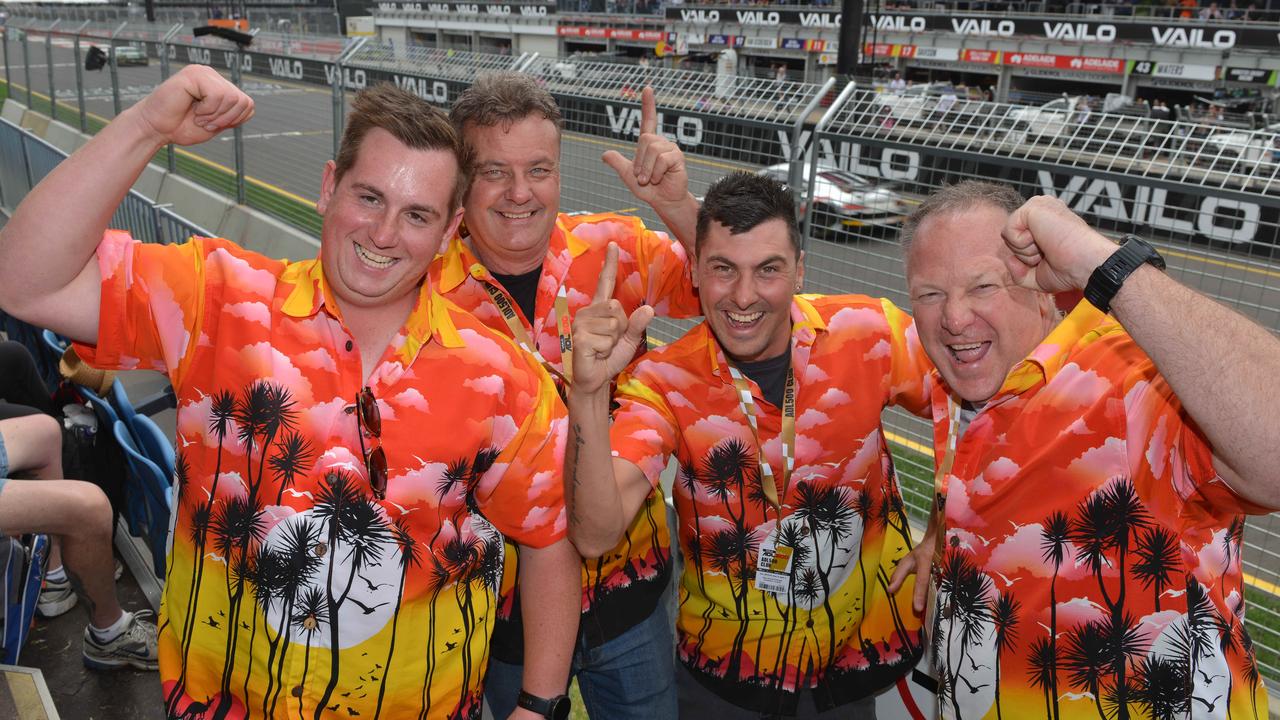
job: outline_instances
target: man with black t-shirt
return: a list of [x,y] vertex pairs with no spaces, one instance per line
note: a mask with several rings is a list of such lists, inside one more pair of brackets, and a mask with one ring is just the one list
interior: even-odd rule
[[[438,291],[494,329],[504,332],[539,359],[564,391],[571,382],[569,321],[590,301],[610,243],[621,248],[617,289],[611,297],[629,312],[646,305],[667,317],[690,317],[700,312],[690,281],[685,248],[665,235],[648,230],[638,218],[607,213],[575,217],[559,214],[561,114],[553,98],[530,77],[514,72],[483,76],[457,99],[450,116],[470,150],[472,181],[465,202],[464,231],[432,265],[430,279]],[[665,507],[660,492],[652,492],[628,519],[628,526],[612,551],[583,565],[583,611],[573,665],[590,716],[624,720],[675,717],[671,620],[661,605],[672,568]],[[698,204],[689,191],[683,155],[675,144],[658,133],[654,93],[646,87],[642,100],[642,127],[633,161],[612,150],[603,156],[636,197],[650,204],[680,241],[692,244]],[[523,651],[513,562],[508,562],[502,603],[495,629],[485,695],[496,717],[506,717],[520,698]]]
[[613,249],[591,305],[578,312],[573,325],[573,391],[569,396],[570,429],[565,467],[570,536],[585,557],[607,554],[674,454],[681,469],[672,490],[684,560],[678,626],[678,716],[724,720],[770,717],[875,717],[875,695],[910,671],[923,650],[919,619],[911,612],[910,593],[888,593],[889,574],[912,543],[881,425],[881,412],[892,403],[918,413],[928,406],[924,380],[930,368],[909,317],[887,300],[859,296],[798,295],[805,274],[793,198],[783,184],[748,173],[735,173],[712,185],[697,216],[694,276],[705,320],[678,340],[633,360],[653,313],[648,307],[628,313],[616,303]]

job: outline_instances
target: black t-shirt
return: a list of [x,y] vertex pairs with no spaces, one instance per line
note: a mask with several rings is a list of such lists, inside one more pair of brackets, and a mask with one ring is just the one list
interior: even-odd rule
[[542,270],[542,266],[540,265],[533,270],[519,275],[507,275],[495,273],[491,273],[501,286],[511,295],[531,326],[535,323],[536,293]]
[[791,365],[790,347],[787,351],[776,357],[754,362],[736,362],[737,367],[760,387],[764,399],[780,409],[782,405],[787,375]]

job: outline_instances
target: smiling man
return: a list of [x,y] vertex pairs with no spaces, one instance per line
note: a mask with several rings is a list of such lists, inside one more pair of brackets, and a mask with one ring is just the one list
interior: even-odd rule
[[[1127,235],[1118,248],[1053,197],[1022,198],[1009,186],[972,181],[942,189],[923,203],[903,226],[907,276],[918,332],[938,371],[932,389],[937,480],[934,516],[926,539],[899,568],[898,577],[931,564],[938,588],[932,633],[943,717],[1267,717],[1267,695],[1245,625],[1241,557],[1245,514],[1269,512],[1280,496],[1273,459],[1280,423],[1261,388],[1280,373],[1280,341],[1256,324],[1167,277],[1159,252],[1141,238]],[[1085,298],[1064,318],[1056,311],[1052,293],[1083,290]],[[916,583],[916,607],[923,610],[925,582]]]
[[[197,144],[250,119],[254,103],[210,67],[187,66],[113,121],[30,192],[0,235],[0,307],[18,317],[72,337],[82,358],[99,366],[164,371],[176,389],[179,479],[158,642],[161,685],[168,717],[480,717],[484,668],[503,565],[503,536],[521,544],[531,661],[523,681],[530,690],[550,697],[564,692],[578,611],[578,557],[567,539],[560,481],[564,412],[547,373],[514,344],[436,294],[423,280],[428,264],[462,218],[463,146],[444,114],[389,84],[356,95],[338,156],[325,166],[318,210],[323,214],[319,258],[295,262],[267,258],[219,238],[194,238],[180,245],[143,244],[105,225],[148,161],[167,144]],[[510,717],[538,717],[521,708]]]
[[681,467],[673,491],[684,558],[678,627],[680,717],[721,719],[875,717],[875,695],[912,669],[922,650],[920,624],[907,603],[887,593],[888,574],[912,544],[881,424],[881,412],[892,403],[920,413],[927,406],[923,380],[929,369],[909,318],[888,301],[861,296],[798,295],[805,273],[793,197],[781,183],[747,173],[735,173],[713,184],[697,217],[695,279],[706,320],[677,341],[645,354],[619,377],[611,424],[609,382],[633,357],[653,312],[644,307],[628,315],[612,297],[616,278],[610,263],[600,278],[593,304],[579,312],[574,324],[574,389],[568,399],[571,426],[565,473],[571,537],[584,555],[595,556],[611,549],[636,509],[653,490],[673,453]]
[[[589,303],[610,242],[619,246],[619,278],[612,297],[629,312],[646,305],[667,317],[696,316],[699,307],[691,285],[685,248],[665,235],[647,229],[639,218],[607,212],[582,216],[560,215],[562,115],[553,97],[530,76],[511,72],[483,75],[457,99],[450,115],[471,153],[473,178],[465,200],[465,229],[431,270],[433,282],[445,296],[530,351],[565,388],[572,383],[570,320]],[[653,492],[637,510],[614,549],[582,565],[582,615],[573,668],[590,715],[618,720],[674,717],[672,624],[662,605],[672,570],[665,507],[659,492]],[[643,92],[641,129],[632,161],[611,150],[603,158],[637,197],[651,205],[679,240],[692,245],[698,204],[689,192],[683,155],[675,144],[658,133],[656,104],[652,89]],[[496,715],[503,716],[522,697],[520,683],[524,662],[519,607],[522,595],[508,584],[496,629],[485,694]],[[550,699],[526,695],[523,700],[543,708]]]

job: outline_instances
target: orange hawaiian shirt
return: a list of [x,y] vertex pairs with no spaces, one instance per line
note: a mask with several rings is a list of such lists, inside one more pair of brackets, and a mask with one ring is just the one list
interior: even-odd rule
[[[469,311],[492,328],[509,336],[514,334],[486,286],[499,291],[546,363],[558,373],[565,371],[561,337],[569,338],[569,322],[562,322],[557,309],[558,296],[571,317],[591,302],[609,241],[619,246],[617,282],[614,295],[628,314],[645,303],[653,306],[658,316],[682,318],[701,314],[696,294],[692,290],[686,253],[681,245],[663,234],[647,230],[640,218],[606,213],[580,216],[560,215],[553,231],[536,294],[535,316],[530,323],[509,293],[497,282],[464,241],[456,237],[429,270],[434,285],[451,301]],[[653,492],[615,549],[598,559],[583,561],[583,614],[580,631],[592,647],[616,637],[651,615],[669,581],[671,563],[665,504],[659,491]],[[504,618],[495,635],[494,656],[519,665],[522,657],[522,639],[510,592],[517,572],[509,565],[500,617]]]
[[[923,649],[919,621],[912,611],[910,587],[893,597],[886,591],[891,572],[913,544],[881,423],[882,410],[893,403],[919,413],[928,408],[924,379],[932,368],[920,346],[911,319],[888,300],[851,296],[796,296],[792,306],[791,364],[796,386],[794,464],[789,482],[775,475],[782,518],[764,498],[757,442],[724,356],[705,321],[673,344],[650,351],[620,377],[611,440],[613,454],[638,466],[655,486],[673,452],[680,467],[673,490],[684,562],[677,627],[679,657],[698,680],[725,700],[762,713],[793,713],[799,689],[812,688],[819,710],[853,701],[889,685],[912,668]],[[765,456],[771,468],[783,469],[782,410],[764,399],[756,382],[749,381]],[[761,547],[768,542],[787,550],[786,589],[764,590],[756,583]]]
[[[1250,637],[1245,629],[1241,559],[1244,513],[1265,512],[1231,492],[1214,470],[1212,452],[1153,363],[1114,320],[1082,301],[1006,379],[1000,391],[975,414],[957,440],[952,470],[944,479],[946,533],[932,633],[941,713],[950,718],[1268,717],[1267,697]],[[936,449],[943,459],[957,410],[940,379],[933,389]]]
[[[154,369],[168,374],[177,394],[178,490],[160,624],[160,675],[168,716],[316,718],[381,717],[479,718],[483,676],[504,562],[503,535],[539,548],[563,538],[566,528],[561,479],[565,419],[551,379],[525,352],[424,286],[417,304],[366,381],[362,376],[361,357],[324,280],[319,259],[290,263],[257,255],[222,239],[198,239],[179,246],[142,245],[112,230],[97,251],[103,279],[99,344],[80,353],[99,367]],[[385,501],[370,494],[354,402],[366,383],[376,398],[390,474]]]

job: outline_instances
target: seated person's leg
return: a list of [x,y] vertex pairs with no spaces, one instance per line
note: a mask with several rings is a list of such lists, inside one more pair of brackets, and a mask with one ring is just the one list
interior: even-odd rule
[[5,474],[26,471],[36,475],[36,480],[6,480],[0,488],[0,532],[14,534],[45,533],[60,541],[69,579],[82,590],[87,600],[91,623],[85,634],[85,661],[93,667],[106,668],[128,665],[141,668],[156,667],[155,626],[121,609],[115,593],[110,504],[98,486],[79,481],[49,478],[48,473],[60,472],[60,431],[55,420],[47,416],[38,415],[0,421],[0,470]]

